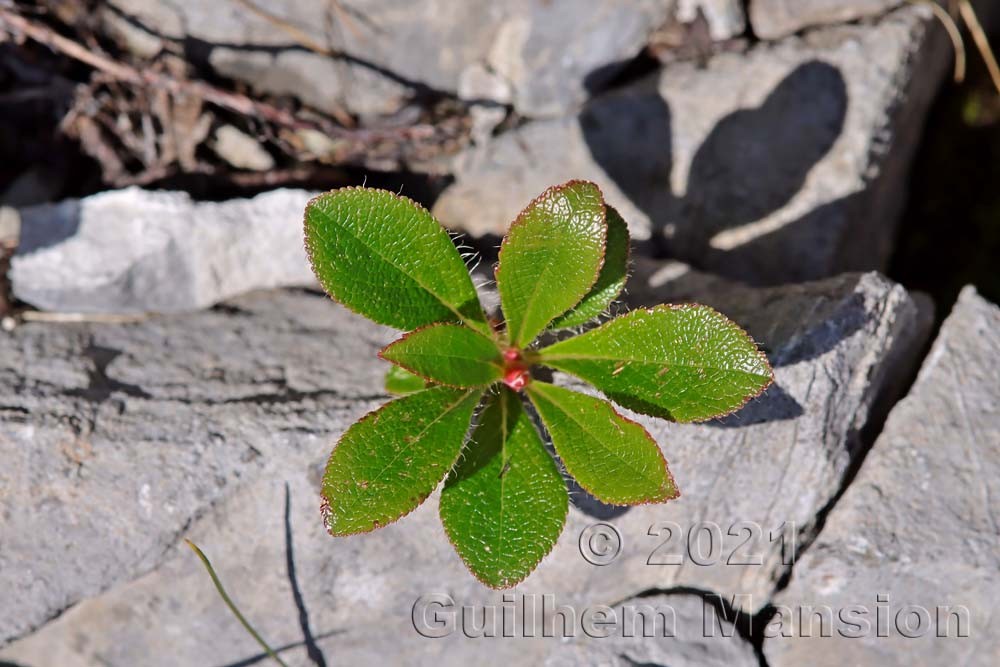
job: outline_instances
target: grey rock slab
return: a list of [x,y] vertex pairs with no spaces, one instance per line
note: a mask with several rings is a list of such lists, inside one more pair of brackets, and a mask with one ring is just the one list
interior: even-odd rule
[[[334,540],[325,535],[318,512],[318,486],[326,455],[347,424],[375,405],[383,368],[374,361],[384,330],[367,326],[318,297],[303,294],[246,297],[209,314],[164,317],[138,326],[104,325],[99,345],[124,351],[105,370],[115,384],[102,404],[114,416],[116,403],[162,405],[158,414],[174,415],[152,425],[136,416],[129,439],[145,442],[151,429],[163,447],[201,446],[216,456],[251,445],[262,454],[249,463],[213,471],[210,480],[227,484],[201,502],[187,529],[147,536],[148,522],[138,532],[137,545],[154,540],[161,550],[142,567],[112,567],[114,574],[83,590],[54,572],[49,576],[57,606],[24,601],[5,609],[13,619],[23,618],[26,606],[41,620],[83,596],[90,596],[41,629],[0,651],[0,658],[28,665],[224,664],[256,656],[257,648],[222,607],[196,559],[175,541],[181,533],[203,546],[251,620],[278,646],[306,641],[293,591],[296,587],[308,612],[310,632],[332,662],[460,665],[488,653],[494,662],[541,664],[567,643],[598,657],[606,640],[585,636],[583,616],[601,605],[614,606],[652,589],[682,597],[694,587],[752,612],[764,605],[787,567],[781,558],[782,541],[808,540],[814,516],[838,490],[844,471],[864,445],[859,433],[907,365],[927,331],[927,318],[903,289],[872,273],[785,288],[752,289],[668,267],[637,274],[632,294],[636,303],[695,298],[721,307],[756,336],[777,366],[777,386],[734,417],[712,425],[678,425],[642,418],[666,454],[683,495],[671,504],[622,510],[600,506],[575,489],[568,524],[554,550],[528,579],[509,593],[486,590],[465,570],[439,525],[436,496],[400,522],[366,535]],[[16,387],[26,372],[50,378],[49,384],[87,387],[88,366],[69,354],[45,354],[59,363],[33,364],[19,359],[2,386]],[[16,332],[19,347],[45,353],[44,345],[86,346],[80,329],[36,325]],[[512,621],[514,638],[479,638],[485,613],[502,621],[504,607],[525,608],[539,611],[524,631],[525,612]],[[679,624],[677,635],[693,654],[743,655],[744,647],[698,643],[690,620]],[[704,521],[717,523],[725,541],[687,557],[686,540]],[[27,429],[35,420],[20,394],[5,399],[4,429]],[[581,555],[581,534],[590,560],[600,560],[608,529],[595,523],[612,524],[622,545],[608,565],[595,566]],[[25,545],[1,571],[19,583],[34,551]],[[140,452],[119,451],[117,466],[138,476],[150,473]],[[108,538],[96,529],[90,560],[95,570],[118,557],[99,548]],[[285,513],[287,482],[296,583],[288,574]],[[441,612],[446,636],[431,640],[414,630],[414,607],[424,632],[439,630],[434,612]],[[31,510],[7,542],[29,545]],[[554,606],[570,605],[572,636],[564,638]],[[18,431],[9,447],[29,449],[35,435]],[[138,359],[179,336],[160,361]],[[14,479],[31,478],[38,463],[13,466]],[[7,500],[12,509],[37,502],[18,492]],[[116,387],[135,385],[153,398],[132,398]],[[69,545],[59,552],[72,565],[84,550]],[[28,627],[7,619],[7,637],[22,635]],[[126,499],[142,492],[138,481],[121,488]],[[668,541],[666,522],[676,522],[683,533]],[[228,365],[218,356],[234,347],[237,360]],[[191,484],[201,483],[201,468],[190,466]],[[290,653],[303,664],[306,650],[300,643]],[[222,432],[223,444],[211,447],[210,432]],[[124,418],[101,417],[97,431]],[[544,624],[559,623],[549,637],[541,636]],[[762,565],[735,564],[759,554]],[[660,649],[687,655],[667,641]],[[687,607],[678,619],[698,616]],[[65,521],[82,520],[83,508]],[[123,525],[142,519],[125,515]],[[680,554],[680,565],[664,564]]]
[[[568,595],[517,591],[506,595],[488,591],[462,571],[438,522],[435,498],[399,523],[354,540],[332,540],[318,519],[315,499],[324,449],[315,447],[309,456],[292,456],[270,471],[274,479],[262,480],[225,502],[193,526],[188,536],[206,551],[223,582],[244,613],[273,646],[289,647],[281,656],[292,665],[310,665],[300,609],[304,609],[314,652],[322,652],[328,664],[471,665],[484,664],[579,665],[631,665],[630,660],[678,665],[757,665],[752,647],[700,597],[688,594],[660,595],[614,602],[570,600]],[[82,667],[98,662],[109,665],[230,664],[259,656],[260,649],[224,608],[201,565],[185,546],[178,546],[160,569],[68,611],[40,632],[0,651],[0,658],[28,667],[56,664],[66,667]],[[550,613],[560,607],[573,616],[568,625]],[[294,565],[294,585],[288,567],[289,543]]]
[[623,64],[638,55],[652,31],[666,20],[670,3],[645,0],[588,3],[585,10],[574,0],[554,0],[546,3],[529,3],[528,11],[512,12],[498,25],[486,60],[495,72],[509,80],[514,90],[513,105],[518,112],[531,117],[557,116],[572,110],[587,98],[588,89],[598,88],[610,81]]
[[757,284],[776,284],[827,277],[845,271],[883,268],[889,255],[898,215],[905,198],[905,180],[927,109],[950,60],[949,45],[927,8],[913,5],[892,12],[871,25],[834,26],[778,42],[758,44],[746,54],[718,53],[702,69],[695,63],[675,63],[631,85],[592,100],[579,114],[527,123],[455,158],[455,180],[435,203],[434,212],[445,224],[475,235],[502,235],[522,207],[548,186],[576,178],[595,180],[628,222],[635,239],[652,241],[659,250],[717,273]]
[[795,565],[789,585],[777,598],[783,621],[774,625],[763,649],[771,667],[802,664],[825,665],[862,664],[899,665],[995,665],[1000,663],[1000,642],[994,629],[1000,596],[1000,529],[997,522],[1000,499],[1000,308],[980,298],[972,287],[966,287],[939,333],[909,394],[892,409],[884,428],[851,485],[830,512],[820,535]]
[[587,86],[607,80],[642,49],[648,36],[666,17],[671,4],[656,0],[604,0],[587,4],[585,12],[573,0],[493,2],[486,0],[447,1],[365,0],[337,4],[319,0],[274,0],[259,5],[265,12],[296,29],[312,47],[334,52],[333,56],[311,50],[288,31],[234,2],[114,0],[103,14],[107,29],[135,53],[148,56],[162,48],[162,39],[198,41],[203,47],[204,59],[221,75],[248,82],[261,92],[293,95],[326,112],[342,109],[365,116],[392,115],[408,105],[415,92],[430,89],[455,95],[464,69],[489,63],[513,85],[515,108],[525,116],[564,113],[586,98]]
[[624,513],[580,499],[579,504],[591,513],[571,514],[570,531],[577,536],[596,519],[604,516],[622,535],[623,553],[585,586],[593,591],[613,580],[626,589],[691,587],[720,594],[731,606],[753,614],[765,605],[796,554],[815,535],[815,516],[840,492],[846,475],[866,447],[865,429],[882,418],[913,367],[930,327],[931,309],[879,274],[849,274],[830,280],[778,288],[754,289],[719,281],[712,285],[694,272],[682,273],[668,264],[669,278],[637,270],[629,300],[632,305],[696,301],[712,305],[746,328],[767,353],[775,369],[775,385],[736,414],[710,424],[680,425],[632,414],[661,445],[682,495],[678,500],[664,505],[633,508]]
[[136,187],[22,209],[21,241],[11,262],[10,278],[14,296],[40,309],[67,312],[140,313],[196,310],[251,290],[284,286],[311,286],[316,284],[304,251],[302,216],[311,193],[299,190],[275,190],[254,197],[223,202],[194,202],[186,193],[146,191]]
[[677,0],[676,19],[683,23],[690,23],[696,20],[700,12],[708,24],[710,37],[714,40],[724,40],[739,36],[746,30],[747,20],[744,4],[741,0]]
[[[905,4],[909,0],[752,0],[749,4],[749,19],[756,36],[762,39],[779,39],[801,30],[812,27],[858,20],[870,20]],[[987,33],[991,30],[1000,15],[994,2],[990,0],[971,0],[980,21],[986,25]]]
[[214,152],[232,166],[241,169],[256,171],[266,171],[274,168],[275,164],[274,159],[262,145],[258,139],[243,132],[234,126],[230,125],[225,125],[216,129],[211,145]]
[[749,4],[749,15],[754,34],[763,39],[774,39],[789,35],[807,27],[825,24],[845,22],[879,14],[903,4],[903,0],[753,0]]
[[302,292],[251,297],[229,303],[226,308],[178,318],[153,318],[137,324],[26,324],[0,336],[0,588],[0,644],[31,631],[76,602],[155,568],[193,520],[265,467],[268,461],[328,447],[332,437],[381,396],[381,367],[374,354],[392,337],[389,331],[361,320],[323,297]]
[[[553,651],[545,663],[546,667],[633,667],[637,665],[668,665],[672,667],[757,667],[759,662],[752,645],[738,634],[736,630],[710,602],[700,596],[690,593],[672,592],[636,597],[606,608],[592,607],[587,633]],[[632,636],[621,636],[626,627]]]

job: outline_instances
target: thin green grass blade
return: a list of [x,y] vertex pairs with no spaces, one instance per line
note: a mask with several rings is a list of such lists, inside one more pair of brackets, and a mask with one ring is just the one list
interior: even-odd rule
[[185,543],[190,547],[202,562],[219,594],[232,613],[246,630],[275,662],[284,667],[289,667],[276,653],[250,624],[237,607],[227,593],[209,560],[202,550],[190,540],[185,539]]

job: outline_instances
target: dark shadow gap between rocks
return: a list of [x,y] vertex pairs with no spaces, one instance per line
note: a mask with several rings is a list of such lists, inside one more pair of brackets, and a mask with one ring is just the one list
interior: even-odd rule
[[[910,289],[929,293],[935,306],[934,323],[928,339],[914,359],[913,367],[903,372],[893,396],[884,396],[873,406],[870,418],[856,436],[861,451],[854,457],[835,496],[818,512],[809,540],[801,543],[796,556],[800,557],[824,530],[828,517],[857,477],[895,402],[908,394],[943,320],[951,310],[963,285],[975,284],[985,298],[1000,303],[1000,282],[995,260],[1000,247],[1000,199],[997,195],[995,170],[983,166],[995,164],[1000,154],[1000,102],[990,103],[997,95],[982,64],[974,57],[965,84],[946,83],[928,117],[923,140],[915,158],[905,212],[900,225],[888,275]],[[787,588],[796,574],[794,562],[777,582],[775,594]],[[778,610],[770,604],[759,612],[763,626]]]
[[[838,490],[828,502],[816,512],[814,522],[800,530],[793,560],[775,584],[772,599],[788,586],[794,575],[796,563],[817,539],[822,532],[830,514],[853,483],[885,425],[891,411],[897,402],[907,396],[916,380],[922,364],[937,334],[933,330],[916,350],[896,350],[896,355],[901,359],[907,359],[907,363],[897,363],[892,365],[898,376],[897,380],[873,400],[867,419],[861,429],[851,432],[848,441],[855,443],[855,450],[852,454],[849,465],[843,473]],[[777,611],[774,605],[769,602],[757,614],[760,633]],[[761,633],[759,640],[762,646],[764,638]],[[761,652],[762,665],[766,666]]]
[[[751,645],[762,667],[768,667],[763,652],[763,633],[764,625],[760,624],[762,612],[752,615],[735,608],[731,601],[725,599],[721,594],[705,589],[688,586],[675,586],[675,587],[647,589],[629,597],[628,600],[662,596],[675,596],[688,595],[701,598],[703,602],[711,607],[717,620],[732,624],[735,634]],[[609,605],[613,608],[626,601],[622,600]]]
[[[952,309],[962,288],[971,283],[985,299],[1000,304],[1000,190],[1000,98],[980,57],[970,57],[964,83],[947,82],[930,108],[921,142],[916,152],[910,174],[909,193],[889,264],[888,276],[910,289],[926,292],[933,298],[936,307],[934,333]],[[1000,42],[1000,29],[990,35],[991,44]]]

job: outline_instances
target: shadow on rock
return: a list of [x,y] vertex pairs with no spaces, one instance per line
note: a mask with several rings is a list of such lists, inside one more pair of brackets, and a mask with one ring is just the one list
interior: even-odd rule
[[[804,63],[789,73],[758,107],[738,110],[721,119],[696,151],[688,174],[686,194],[678,196],[671,191],[670,178],[673,165],[670,109],[658,90],[656,76],[628,90],[601,98],[581,111],[580,125],[592,157],[630,200],[649,216],[662,253],[729,276],[745,276],[741,266],[728,266],[729,253],[741,254],[741,246],[766,237],[766,243],[784,245],[782,235],[801,237],[808,219],[771,229],[755,229],[753,225],[788,204],[803,186],[810,170],[829,152],[844,128],[848,98],[845,80],[837,67],[817,60]],[[784,268],[763,265],[757,283],[770,284],[783,274]],[[729,236],[722,248],[714,241],[720,234]],[[776,258],[779,253],[768,253],[765,257]]]
[[676,202],[669,183],[672,167],[672,145],[671,114],[668,106],[658,90],[656,77],[649,77],[634,86],[601,98],[600,103],[586,106],[579,117],[580,127],[594,159],[629,199],[654,222],[654,239],[661,239],[662,221],[656,221],[656,212],[671,208]]
[[566,482],[572,504],[585,514],[599,520],[609,520],[622,516],[632,508],[626,506],[619,506],[607,504],[595,498],[579,485],[574,479],[567,477]]
[[[80,226],[80,216],[81,206],[77,200],[66,200],[57,204],[43,204],[35,210],[43,214],[33,215],[26,215],[21,228],[17,251],[18,255],[27,255],[61,243],[75,236]],[[52,213],[53,208],[56,212]]]
[[743,408],[729,415],[719,419],[705,422],[706,426],[721,428],[739,428],[769,422],[793,419],[800,417],[804,412],[802,406],[780,386],[773,383],[761,396],[751,400]]

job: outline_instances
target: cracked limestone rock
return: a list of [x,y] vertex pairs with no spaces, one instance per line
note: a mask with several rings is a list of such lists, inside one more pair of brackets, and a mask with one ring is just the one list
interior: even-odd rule
[[314,295],[287,294],[233,302],[225,308],[180,318],[153,318],[135,325],[22,325],[0,339],[0,510],[0,591],[0,644],[33,630],[75,603],[156,568],[194,519],[231,493],[272,459],[326,451],[333,436],[383,392],[375,361],[365,364],[379,343],[389,342],[389,333]]
[[749,5],[750,20],[756,35],[763,39],[774,39],[790,35],[805,27],[851,21],[885,12],[902,4],[906,0],[753,0]]
[[402,110],[415,93],[430,90],[455,95],[464,68],[487,62],[511,83],[514,91],[513,104],[520,114],[535,116],[564,113],[586,99],[587,87],[605,83],[643,49],[647,36],[665,20],[673,3],[660,0],[602,0],[587,3],[585,12],[575,0],[515,0],[499,3],[488,0],[422,0],[357,0],[335,4],[322,0],[275,0],[259,6],[272,16],[270,20],[236,2],[113,0],[101,14],[108,30],[133,52],[149,56],[163,48],[164,39],[196,41],[202,58],[220,75],[250,83],[258,92],[297,96],[308,104],[331,113],[341,109],[364,116],[390,116]]
[[[545,662],[545,667],[633,667],[637,665],[667,665],[674,667],[757,667],[759,663],[751,644],[741,637],[731,623],[705,599],[692,593],[674,592],[634,597],[608,608],[591,607],[595,617],[599,611],[607,625],[597,624],[579,638],[553,650]],[[629,628],[632,636],[623,637],[620,630],[614,635],[610,631],[615,625],[619,628]],[[664,625],[668,628],[666,637],[661,629]]]
[[994,630],[1000,587],[997,576],[1000,535],[996,516],[1000,515],[1000,370],[1000,308],[980,298],[972,287],[966,287],[941,329],[910,393],[893,408],[884,428],[850,487],[831,511],[817,540],[795,565],[789,585],[775,600],[781,614],[764,643],[764,652],[771,667],[809,664],[818,666],[851,664],[992,666],[1000,663],[1000,640]]
[[[756,36],[762,39],[779,39],[810,27],[875,18],[905,4],[908,0],[753,0],[749,4],[749,19]],[[991,0],[972,0],[972,4],[981,22],[986,23],[988,32],[999,16],[996,3]]]
[[849,274],[825,281],[765,289],[743,287],[691,271],[676,263],[659,266],[651,262],[639,265],[630,287],[629,303],[634,306],[695,301],[715,307],[745,327],[766,352],[775,370],[775,384],[735,415],[706,424],[675,424],[634,414],[662,447],[682,495],[668,504],[637,507],[624,512],[581,499],[577,503],[590,513],[571,514],[569,533],[578,535],[597,518],[606,517],[618,530],[626,547],[622,555],[591,579],[574,584],[582,589],[599,590],[613,582],[626,589],[689,587],[717,593],[735,608],[754,614],[766,604],[797,551],[815,535],[815,517],[841,489],[845,475],[867,446],[863,433],[868,423],[877,423],[900,390],[929,331],[931,308],[925,299],[915,300],[901,287],[876,274]]
[[905,180],[926,112],[950,61],[950,46],[927,7],[906,6],[869,25],[835,26],[778,42],[758,44],[747,53],[716,53],[703,69],[693,62],[675,63],[623,88],[593,99],[577,114],[527,123],[455,158],[455,182],[444,191],[432,210],[443,223],[476,236],[503,234],[522,206],[548,185],[576,178],[593,179],[629,224],[634,238],[649,241],[663,252],[718,273],[757,284],[776,284],[827,277],[845,271],[885,268],[894,235],[895,223],[905,199]]
[[304,250],[302,215],[311,193],[300,190],[279,189],[248,199],[221,202],[193,202],[186,193],[146,191],[135,187],[21,210],[22,228],[20,243],[11,262],[10,279],[14,296],[40,309],[65,312],[135,313],[188,311],[206,307],[246,291],[283,286],[311,286],[316,284]]
[[[585,637],[583,613],[655,589],[672,597],[696,587],[754,611],[764,605],[784,571],[780,541],[738,532],[749,521],[769,532],[790,521],[799,539],[808,540],[814,515],[837,491],[845,469],[863,445],[859,432],[910,362],[927,328],[920,310],[903,289],[872,273],[805,285],[761,290],[733,286],[671,265],[637,275],[632,292],[636,301],[695,298],[720,307],[764,344],[777,369],[777,386],[737,415],[716,424],[680,425],[643,419],[663,448],[684,495],[674,503],[623,510],[599,506],[576,489],[566,531],[536,571],[513,592],[488,591],[465,570],[440,527],[435,496],[402,521],[367,535],[335,540],[326,535],[317,509],[321,472],[333,443],[348,425],[381,402],[382,363],[375,352],[393,336],[315,294],[294,292],[248,295],[207,313],[158,317],[134,324],[26,324],[0,339],[0,458],[6,462],[0,474],[0,589],[13,592],[0,608],[0,658],[27,666],[226,664],[258,656],[259,650],[223,607],[199,563],[178,539],[187,536],[204,548],[247,616],[275,646],[289,645],[289,660],[305,661],[307,636],[340,663],[468,664],[488,650],[493,659],[533,665],[551,659],[563,638],[516,630],[514,639],[469,638],[483,633],[484,609],[502,620],[504,606],[540,605],[572,607],[570,642],[585,655],[601,656],[615,641]],[[679,640],[623,649],[634,660],[742,661],[751,652],[738,635],[724,642],[684,641],[701,630],[703,606],[677,612]],[[622,550],[611,564],[598,568],[581,557],[580,536],[592,523],[611,523],[622,537]],[[718,523],[725,540],[674,566],[662,563],[686,551],[687,532],[706,522]],[[668,541],[663,522],[673,521],[686,532]],[[416,631],[415,623],[431,634],[446,629],[445,637],[430,640]],[[763,565],[736,564],[759,553]],[[462,606],[470,606],[475,619],[464,621]]]

